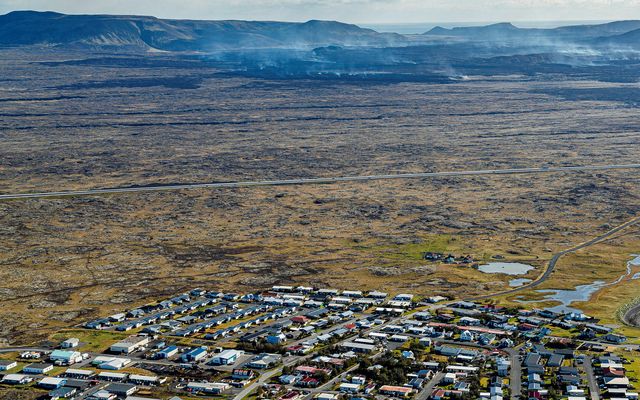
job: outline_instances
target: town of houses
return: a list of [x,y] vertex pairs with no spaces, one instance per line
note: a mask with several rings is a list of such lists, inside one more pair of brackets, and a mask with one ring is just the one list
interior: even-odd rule
[[456,301],[440,296],[419,298],[413,295],[304,287],[276,286],[261,293],[241,294],[195,289],[188,293],[95,320],[62,332],[63,340],[36,348],[17,348],[0,354],[0,384],[38,391],[43,399],[75,399],[110,400],[226,398],[231,399],[318,399],[322,400],[355,399],[560,399],[576,400],[597,399],[638,399],[636,370],[628,370],[630,353],[640,357],[639,348],[613,329],[579,312],[561,314],[545,309],[506,308],[490,303]]

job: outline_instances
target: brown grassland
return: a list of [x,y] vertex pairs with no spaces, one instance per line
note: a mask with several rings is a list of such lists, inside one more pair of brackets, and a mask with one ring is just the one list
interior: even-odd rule
[[[301,284],[466,297],[506,289],[509,277],[483,274],[468,267],[431,264],[420,258],[424,251],[442,251],[486,261],[498,255],[537,267],[527,277],[535,278],[553,253],[600,234],[636,215],[640,206],[636,170],[511,176],[405,180],[301,186],[147,193],[0,202],[0,343],[26,343],[45,339],[57,330],[198,286],[236,291],[259,290],[275,284]],[[215,70],[132,68],[83,65],[46,66],[37,61],[78,58],[79,54],[27,53],[3,49],[0,55],[3,80],[0,84],[0,192],[4,193],[184,182],[203,182],[537,166],[634,163],[640,155],[637,107],[603,100],[576,101],[534,91],[570,87],[596,91],[616,84],[548,77],[475,78],[458,84],[374,83],[347,84],[311,81],[272,81],[215,75]],[[555,274],[542,288],[562,288],[599,279],[610,281],[623,273],[630,254],[640,251],[637,229],[631,228],[611,240],[562,259]],[[609,323],[617,323],[615,311],[638,295],[638,281],[626,280],[579,306]],[[195,90],[162,87],[163,78],[198,77],[203,81]],[[157,86],[134,87],[140,77],[157,79]]]

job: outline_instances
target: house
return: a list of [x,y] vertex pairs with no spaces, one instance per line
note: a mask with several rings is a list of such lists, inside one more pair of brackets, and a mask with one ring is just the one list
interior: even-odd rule
[[357,393],[360,391],[361,385],[353,383],[349,383],[345,382],[341,383],[338,390],[343,393]]
[[610,389],[611,388],[628,388],[628,387],[630,383],[628,378],[626,377],[603,377],[603,381],[606,388]]
[[288,385],[293,385],[297,383],[302,377],[299,375],[283,375],[279,377],[279,381],[283,384]]
[[278,354],[263,353],[258,355],[251,360],[245,364],[246,367],[256,369],[267,369],[279,364],[283,357]]
[[71,365],[82,361],[83,359],[82,354],[78,352],[72,351],[58,350],[54,350],[49,357],[50,361],[58,365]]
[[214,383],[208,382],[189,382],[186,389],[192,393],[204,393],[209,394],[218,395],[230,389],[232,387],[227,383],[222,383],[218,382]]
[[0,371],[8,371],[18,366],[17,362],[8,360],[0,360]]
[[64,376],[69,378],[80,379],[88,379],[94,376],[95,372],[90,370],[76,369],[72,369],[70,368],[65,371]]
[[564,356],[560,354],[555,353],[551,355],[551,356],[547,362],[547,367],[559,367],[563,364]]
[[476,374],[479,368],[478,367],[462,365],[450,365],[446,367],[446,371],[449,372],[459,373],[470,374]]
[[279,400],[297,400],[301,398],[301,393],[300,393],[296,391],[289,391],[284,395],[280,397],[279,396]]
[[234,369],[233,369],[231,377],[233,378],[231,379],[244,380],[250,380],[254,378],[255,376],[255,372],[249,369],[238,368]]
[[541,356],[539,354],[535,353],[528,353],[524,361],[524,364],[527,368],[540,365]]
[[124,313],[117,313],[119,314],[115,314],[107,318],[112,322],[123,322],[126,318],[126,314]]
[[128,376],[128,375],[123,373],[105,372],[100,372],[97,377],[100,380],[110,382],[122,382],[126,380]]
[[99,390],[99,391],[93,394],[88,397],[88,400],[113,400],[117,399],[117,396],[105,390]]
[[210,363],[213,365],[230,365],[234,364],[237,360],[239,356],[243,354],[243,352],[236,350],[226,350],[218,354],[211,359]]
[[405,342],[409,340],[409,337],[404,335],[401,335],[395,334],[390,337],[389,336],[389,341],[396,342],[401,342],[401,343]]
[[356,353],[371,353],[376,347],[377,346],[369,344],[361,343],[350,342],[346,342],[341,344],[341,347],[346,350],[355,352]]
[[45,374],[53,369],[53,365],[49,364],[38,363],[34,363],[27,366],[23,368],[23,372],[29,374],[36,374],[40,375]]
[[455,373],[451,372],[447,372],[443,377],[441,381],[442,383],[447,384],[454,384],[456,381],[457,383],[457,376]]
[[117,354],[129,354],[141,349],[148,344],[150,340],[148,336],[131,336],[117,343],[113,344],[110,348],[110,352]]
[[479,319],[470,317],[463,317],[459,319],[459,324],[465,326],[478,326],[482,323],[481,322]]
[[498,358],[496,361],[497,374],[501,377],[506,377],[508,374],[510,367],[510,362],[508,359],[502,358]]
[[166,378],[160,378],[156,376],[149,376],[145,375],[131,374],[128,378],[128,382],[139,385],[151,386],[156,385],[165,381],[166,381]]
[[385,299],[388,295],[387,293],[376,291],[372,291],[367,294],[367,297],[378,299]]
[[311,388],[315,388],[319,386],[320,385],[320,381],[316,378],[311,376],[304,376],[295,384],[300,387]]
[[566,394],[569,396],[584,396],[585,392],[583,389],[579,389],[577,386],[573,385],[568,385],[566,388]]
[[[460,392],[463,393],[469,393],[470,391],[470,384],[466,382],[457,382],[454,386],[454,391]],[[497,388],[493,387],[493,391],[496,391],[496,389]],[[500,392],[502,392],[502,391],[500,388]]]
[[118,370],[123,368],[130,364],[132,360],[125,358],[121,358],[109,356],[97,356],[92,362],[92,364],[97,366],[101,369],[112,370]]
[[413,391],[413,389],[409,387],[384,385],[380,387],[379,392],[383,394],[395,397],[404,398],[409,397]]
[[61,343],[61,348],[66,349],[78,347],[78,346],[80,342],[78,338],[69,338]]
[[409,386],[414,389],[419,390],[423,387],[425,380],[421,378],[413,378],[408,382],[408,386]]
[[601,338],[605,341],[612,343],[619,344],[623,343],[628,339],[624,336],[611,333],[610,333]]
[[406,359],[411,359],[411,360],[415,359],[415,355],[413,351],[405,350],[401,352],[402,357]]
[[307,317],[303,315],[299,315],[291,318],[291,321],[296,324],[303,325],[304,325],[310,322],[310,319]]
[[428,298],[427,297],[427,302],[432,303],[438,303],[444,301],[445,301],[449,298],[442,296],[432,296]]
[[193,349],[186,353],[182,355],[181,359],[185,362],[197,362],[203,359],[207,356],[208,352],[206,347],[199,347],[194,349]]
[[495,334],[487,333],[482,333],[478,338],[478,342],[483,345],[489,345],[493,343],[496,339],[496,335]]
[[4,376],[0,382],[4,384],[15,385],[20,385],[29,383],[33,381],[33,378],[29,376],[22,374],[8,374]]
[[317,395],[316,394],[315,399],[318,400],[337,400],[338,396],[336,394],[326,393],[321,393]]
[[285,337],[287,336],[282,333],[278,333],[274,334],[269,334],[266,338],[267,343],[272,344],[281,344],[285,342],[286,342],[287,338]]
[[464,330],[460,335],[460,341],[466,342],[470,342],[474,340],[475,339],[474,334],[467,330]]
[[104,390],[119,397],[124,397],[129,396],[133,394],[138,390],[137,386],[131,384],[117,383],[110,383]]
[[156,354],[156,358],[163,359],[167,359],[177,354],[179,350],[177,346],[170,346],[166,347],[157,353]]
[[49,392],[48,395],[51,400],[55,400],[72,398],[76,395],[77,391],[77,389],[76,388],[68,387],[63,387],[59,389],[55,389]]
[[364,385],[366,382],[366,377],[364,376],[356,375],[351,378],[351,383],[353,383],[359,385]]
[[51,390],[58,389],[62,387],[67,383],[66,379],[53,377],[45,377],[38,382],[37,386],[44,389]]

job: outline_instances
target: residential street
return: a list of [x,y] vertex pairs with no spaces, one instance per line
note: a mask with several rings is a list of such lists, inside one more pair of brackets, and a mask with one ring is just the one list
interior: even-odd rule
[[585,355],[584,361],[583,365],[586,373],[590,392],[591,396],[591,400],[600,400],[599,392],[599,388],[593,371],[592,362],[592,356]]
[[510,348],[506,350],[509,355],[511,363],[510,370],[509,381],[509,385],[511,390],[512,398],[517,399],[521,397],[522,388],[521,379],[522,372],[521,363],[519,357],[519,350]]
[[427,400],[433,391],[435,386],[441,381],[444,374],[443,372],[437,372],[425,386],[421,392],[420,391],[416,397],[416,400]]

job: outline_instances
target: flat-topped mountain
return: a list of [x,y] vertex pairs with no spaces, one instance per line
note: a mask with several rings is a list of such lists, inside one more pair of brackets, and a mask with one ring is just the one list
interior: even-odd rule
[[171,51],[210,51],[222,49],[296,47],[304,48],[331,45],[354,46],[391,46],[403,44],[406,39],[401,35],[390,33],[382,33],[339,22],[314,20],[303,23],[246,21],[221,21],[167,20],[146,16],[82,15],[68,15],[51,12],[15,11],[0,17],[0,45],[39,45],[62,46],[123,47]]

